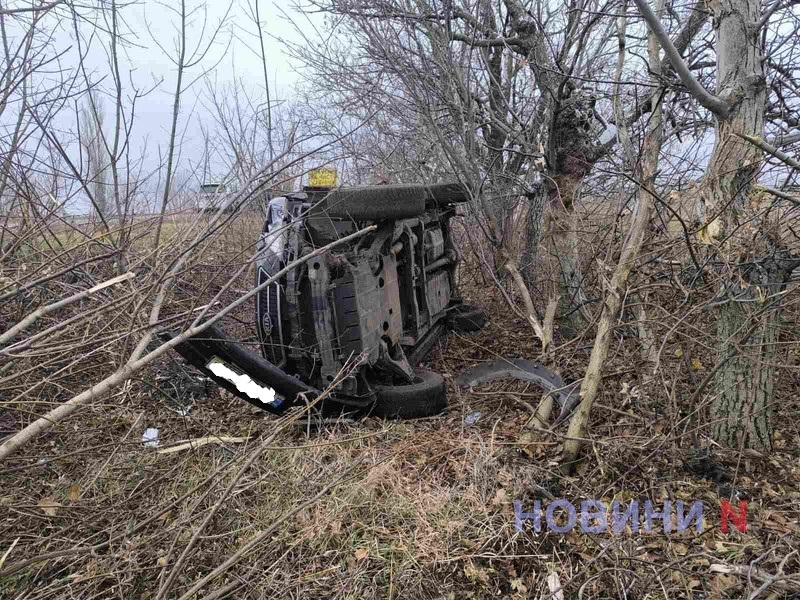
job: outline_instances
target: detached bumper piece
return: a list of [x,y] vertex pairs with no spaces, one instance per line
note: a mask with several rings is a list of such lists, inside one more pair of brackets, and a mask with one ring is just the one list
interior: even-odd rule
[[[225,335],[223,331],[212,326],[203,333],[177,345],[174,349],[193,366],[221,386],[235,395],[261,409],[279,416],[292,406],[299,404],[298,394],[304,394],[307,400],[313,400],[320,392],[292,376]],[[175,332],[161,332],[160,336],[165,342],[177,336]]]

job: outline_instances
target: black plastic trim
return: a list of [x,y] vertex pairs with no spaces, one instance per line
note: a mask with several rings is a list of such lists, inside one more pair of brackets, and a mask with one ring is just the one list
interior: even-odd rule
[[[303,393],[308,401],[320,395],[319,391],[287,373],[230,338],[221,329],[211,326],[204,332],[177,345],[174,349],[192,365],[223,388],[257,407],[274,414],[282,414],[290,407],[299,404],[298,395]],[[206,365],[215,356],[250,376],[254,380],[275,390],[276,396],[282,399],[281,405],[270,405],[251,398],[241,392],[231,383],[213,374]],[[176,332],[166,331],[159,334],[160,339],[167,341],[177,336]]]

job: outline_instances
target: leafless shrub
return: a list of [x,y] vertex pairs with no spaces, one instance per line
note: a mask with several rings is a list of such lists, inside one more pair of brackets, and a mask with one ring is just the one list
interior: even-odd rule
[[[455,1],[436,6],[419,0],[364,2],[314,0],[305,10],[323,11],[342,35],[304,41],[290,48],[313,77],[288,103],[269,89],[259,2],[246,4],[251,43],[264,68],[263,91],[243,81],[217,87],[210,74],[226,40],[226,18],[191,43],[196,4],[170,7],[179,26],[175,45],[170,127],[156,169],[134,148],[136,103],[148,92],[128,80],[121,62],[130,39],[124,4],[62,2],[0,5],[4,68],[0,92],[0,448],[1,505],[10,515],[0,528],[0,588],[32,598],[109,595],[323,597],[429,596],[475,592],[512,597],[553,597],[559,588],[584,597],[692,594],[797,593],[798,545],[791,497],[799,485],[795,469],[798,303],[798,118],[796,4],[739,0],[708,3]],[[446,374],[510,352],[540,359],[581,383],[581,400],[566,432],[535,411],[540,392],[507,382],[482,390],[451,390],[451,415],[423,424],[337,424],[312,436],[294,426],[299,414],[278,422],[251,419],[227,397],[216,397],[195,420],[169,412],[170,384],[154,376],[171,360],[154,333],[166,327],[190,335],[224,315],[245,343],[254,342],[250,329],[251,261],[266,194],[297,188],[308,167],[335,163],[344,181],[357,184],[458,179],[470,189],[472,203],[457,228],[465,260],[459,271],[466,296],[491,307],[494,328],[476,338],[445,341],[432,360]],[[675,480],[711,504],[747,489],[759,528],[735,542],[714,534],[643,546],[635,539],[533,537],[514,533],[512,501],[562,495],[611,499],[621,491],[657,500],[675,496]],[[178,161],[185,94],[202,86],[204,153],[198,165]],[[168,443],[185,448],[166,455],[141,449],[140,434],[152,418],[169,423]],[[685,471],[697,456],[716,469],[712,453],[730,481]],[[102,48],[107,59],[103,78],[82,59]],[[54,33],[57,22],[69,28],[74,45],[67,50]],[[196,190],[210,180],[227,186],[201,196]],[[461,417],[480,413],[472,430]]]

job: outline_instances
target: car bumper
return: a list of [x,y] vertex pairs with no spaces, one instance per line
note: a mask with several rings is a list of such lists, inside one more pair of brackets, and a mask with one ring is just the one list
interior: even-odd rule
[[[221,329],[211,326],[204,332],[176,345],[175,350],[193,366],[220,386],[242,399],[267,412],[280,415],[291,407],[314,399],[320,392],[279,368],[226,335]],[[168,341],[177,336],[175,332],[166,331],[160,334],[161,340]]]

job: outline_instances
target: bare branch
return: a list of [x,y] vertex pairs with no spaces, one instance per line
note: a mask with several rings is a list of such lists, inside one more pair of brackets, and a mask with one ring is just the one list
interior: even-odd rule
[[785,164],[794,168],[800,169],[800,162],[768,143],[756,137],[749,135],[736,133],[738,136],[770,154]]
[[722,119],[726,119],[730,112],[728,104],[721,98],[707,91],[694,76],[663,27],[661,21],[650,7],[647,0],[634,0],[642,16],[656,37],[659,44],[663,49],[673,68],[690,93],[697,99],[700,104]]
[[112,375],[55,408],[6,440],[0,447],[0,460],[4,460],[28,442],[66,418],[81,406],[106,394],[112,389],[129,379],[140,369],[189,338],[203,332],[238,306],[244,303],[284,275],[308,261],[332,249],[375,230],[376,226],[372,225],[342,238],[302,256],[288,265],[271,277],[245,294],[203,323],[188,329],[137,360],[130,361]]
[[4,9],[0,8],[0,15],[10,15],[35,12],[39,13],[50,10],[62,4],[65,4],[67,0],[55,0],[52,2],[36,6],[22,8]]

